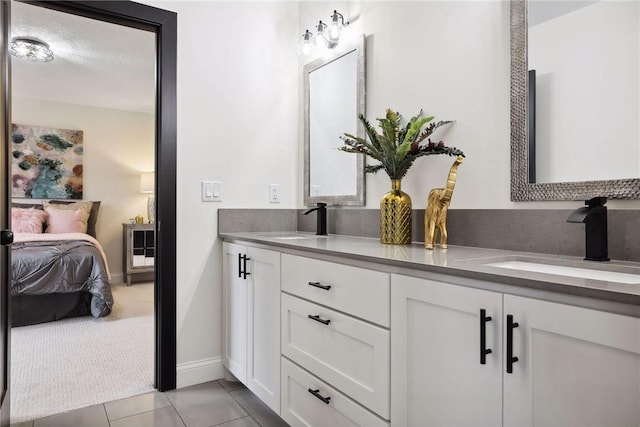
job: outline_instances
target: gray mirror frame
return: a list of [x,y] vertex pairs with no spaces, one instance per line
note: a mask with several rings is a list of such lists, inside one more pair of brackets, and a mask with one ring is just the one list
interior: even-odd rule
[[527,5],[526,0],[511,0],[510,6],[511,32],[511,107],[510,111],[511,131],[511,201],[583,200],[590,197],[603,196],[613,199],[640,199],[640,178],[574,182],[548,183],[529,183],[528,176],[528,144],[527,131],[528,127],[527,106]]
[[[345,155],[357,156],[356,195],[316,196],[310,196],[310,138],[309,115],[310,96],[309,85],[309,74],[315,70],[324,66],[351,52],[356,51],[357,55],[357,115],[365,114],[366,63],[365,58],[365,35],[362,35],[355,44],[336,48],[330,57],[325,57],[315,60],[304,66],[304,184],[304,206],[310,206],[322,201],[329,205],[340,206],[365,206],[365,156],[361,154],[353,154],[345,153]],[[356,135],[365,138],[364,126],[358,120]]]

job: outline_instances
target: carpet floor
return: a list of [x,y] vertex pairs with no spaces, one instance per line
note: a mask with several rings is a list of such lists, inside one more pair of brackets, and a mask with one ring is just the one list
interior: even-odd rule
[[88,316],[29,326],[13,328],[11,334],[11,422],[16,423],[153,391],[154,342],[153,301],[153,282],[129,286],[112,286],[114,298],[114,309],[109,316],[97,319]]

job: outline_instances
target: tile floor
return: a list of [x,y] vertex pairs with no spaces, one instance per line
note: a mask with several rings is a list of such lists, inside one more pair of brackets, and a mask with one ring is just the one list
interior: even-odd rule
[[12,425],[12,427],[213,427],[287,427],[286,423],[251,392],[240,383],[219,380],[163,393],[155,392],[84,408],[32,421]]

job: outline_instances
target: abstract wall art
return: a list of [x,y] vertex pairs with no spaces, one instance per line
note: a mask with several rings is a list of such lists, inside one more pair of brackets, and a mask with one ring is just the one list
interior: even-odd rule
[[12,129],[12,197],[17,198],[52,199],[82,199],[83,191],[83,131],[13,124]]

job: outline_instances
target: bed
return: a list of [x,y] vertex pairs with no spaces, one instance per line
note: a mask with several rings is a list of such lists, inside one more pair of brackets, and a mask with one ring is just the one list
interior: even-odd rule
[[[109,283],[110,275],[104,251],[98,241],[87,233],[91,230],[95,235],[95,220],[92,229],[85,232],[67,232],[52,220],[35,233],[19,231],[34,231],[18,227],[11,249],[12,279],[10,288],[12,320],[12,326],[22,326],[68,318],[87,315],[102,317],[109,314],[113,306],[113,299]],[[26,208],[22,207],[16,208],[15,203],[11,214],[35,214],[38,218],[47,216],[37,211],[38,207]],[[53,211],[47,210],[51,220]]]

